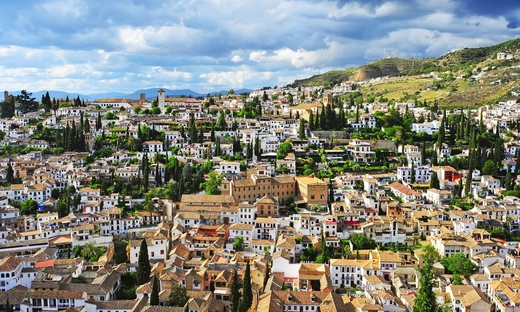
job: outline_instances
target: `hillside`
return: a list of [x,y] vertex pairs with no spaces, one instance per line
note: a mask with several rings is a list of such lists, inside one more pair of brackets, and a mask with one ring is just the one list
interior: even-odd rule
[[351,68],[346,70],[334,70],[323,74],[317,75],[311,77],[306,79],[296,80],[293,84],[289,85],[290,87],[305,86],[332,86],[343,81],[348,81],[349,79],[354,73],[356,69],[355,68]]
[[[369,84],[364,84],[361,89],[365,97],[382,97],[389,100],[405,101],[414,100],[430,102],[437,100],[441,105],[460,106],[468,106],[496,101],[497,98],[506,97],[511,89],[519,87],[518,78],[520,70],[511,65],[520,64],[519,60],[505,61],[496,61],[496,53],[503,50],[507,50],[516,53],[520,52],[520,39],[515,39],[494,46],[478,48],[467,48],[451,52],[438,58],[418,59],[384,58],[360,67],[333,71],[301,80],[297,80],[290,86],[315,86],[320,85],[330,88],[340,81],[365,81],[375,79]],[[373,78],[390,77],[378,80]]]
[[429,73],[436,71],[458,71],[476,65],[489,59],[496,59],[496,53],[502,50],[508,50],[512,52],[516,52],[520,50],[520,38],[508,41],[493,46],[477,48],[466,48],[451,52],[438,58],[414,59],[404,59],[392,57],[380,59],[366,65],[361,66],[357,68],[351,68],[343,70],[333,70],[320,75],[316,75],[306,79],[296,80],[290,86],[314,86],[323,85],[327,87],[343,81],[360,81],[387,76],[410,76]]

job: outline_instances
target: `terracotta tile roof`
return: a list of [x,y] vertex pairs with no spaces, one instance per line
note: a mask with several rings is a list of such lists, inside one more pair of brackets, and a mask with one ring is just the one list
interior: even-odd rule
[[0,271],[13,271],[20,265],[22,261],[12,255],[9,255],[0,261]]

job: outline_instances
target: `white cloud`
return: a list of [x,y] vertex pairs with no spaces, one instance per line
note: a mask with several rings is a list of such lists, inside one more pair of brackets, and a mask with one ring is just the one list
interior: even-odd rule
[[231,59],[231,61],[235,63],[240,62],[244,61],[243,60],[243,58],[242,57],[238,55],[234,55]]
[[452,50],[465,47],[486,46],[517,37],[518,30],[505,28],[510,21],[501,15],[475,10],[460,12],[464,7],[462,0],[416,1],[398,0],[316,1],[268,0],[251,3],[228,0],[196,1],[144,1],[130,0],[95,2],[88,0],[72,0],[66,3],[56,0],[35,0],[28,2],[7,1],[2,7],[3,14],[11,18],[0,20],[0,86],[9,90],[30,89],[55,89],[82,93],[112,91],[131,92],[146,87],[175,86],[204,92],[232,88],[252,88],[285,84],[332,68],[336,69],[365,64],[383,56],[418,57],[439,56]]
[[260,82],[262,81],[266,81],[270,79],[273,73],[269,72],[256,72],[245,66],[241,66],[239,70],[233,71],[218,72],[204,73],[199,76],[206,81],[205,85],[222,86],[232,86],[236,88],[243,88],[248,81],[255,80]]

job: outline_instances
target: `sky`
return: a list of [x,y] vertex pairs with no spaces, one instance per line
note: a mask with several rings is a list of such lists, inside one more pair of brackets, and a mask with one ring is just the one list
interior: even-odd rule
[[188,88],[199,93],[242,88],[255,89],[267,86],[284,86],[298,79],[305,78],[334,69],[343,69],[359,66],[387,56],[410,58],[436,57],[461,48],[487,46],[520,37],[520,7],[516,0],[491,1],[487,0],[359,0],[322,0],[189,0],[183,1],[149,0],[10,0],[2,2],[2,17],[0,21],[0,89],[15,91],[25,89],[33,92],[43,90],[56,90],[86,94],[106,92],[128,92],[155,87],[174,89]]

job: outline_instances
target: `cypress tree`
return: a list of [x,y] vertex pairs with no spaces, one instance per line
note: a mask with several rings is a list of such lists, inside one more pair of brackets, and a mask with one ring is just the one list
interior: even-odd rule
[[515,172],[518,176],[518,172],[520,171],[520,149],[516,154]]
[[302,119],[300,119],[299,132],[299,139],[303,140],[305,137],[305,129],[304,120]]
[[465,191],[465,195],[467,196],[472,193],[471,192],[470,187],[471,189],[472,175],[473,171],[475,162],[474,161],[474,153],[471,149],[470,151],[469,156],[468,170],[466,178],[465,187],[464,186]]
[[438,149],[440,150],[442,146],[443,140],[444,142],[445,132],[445,118],[443,117],[441,121],[441,124],[438,132],[437,145]]
[[155,306],[159,305],[159,286],[157,274],[155,273],[153,280],[152,293],[151,291],[150,300],[150,306]]
[[315,118],[314,129],[312,130],[318,130],[320,127],[320,114],[321,113],[317,112]]
[[[241,300],[243,301],[243,307],[244,311],[247,311],[252,306],[253,298],[252,287],[251,282],[251,278],[250,265],[248,260],[247,262],[245,272],[243,278],[243,287],[242,296]],[[240,302],[239,305],[240,307]]]
[[[247,312],[247,309],[245,307],[244,300],[243,296],[241,299],[240,297],[238,304],[236,312]],[[235,312],[234,310],[233,312]]]
[[502,140],[501,138],[497,138],[495,142],[495,146],[493,156],[494,156],[493,158],[494,162],[500,166],[502,159],[502,148],[503,150]]
[[161,186],[162,184],[162,179],[161,172],[159,167],[159,163],[156,164],[155,180],[158,186]]
[[436,166],[438,165],[437,154],[437,153],[436,149],[432,149],[431,161],[431,165]]
[[147,153],[145,153],[142,158],[142,165],[143,177],[143,181],[144,191],[146,192],[148,191],[149,181],[149,166]]
[[13,182],[14,178],[14,171],[10,162],[9,160],[9,162],[6,174],[6,181],[9,185],[10,184]]
[[215,149],[215,154],[216,156],[220,156],[221,152],[220,143],[220,138],[216,138]]
[[415,183],[415,166],[413,160],[412,163],[411,168],[410,183]]
[[73,122],[71,127],[68,132],[67,143],[67,150],[72,151],[76,150],[76,141],[77,143],[76,136],[76,131],[75,122]]
[[98,130],[102,128],[102,124],[101,117],[100,113],[98,113],[96,121],[96,130]]
[[258,157],[262,156],[261,155],[261,145],[260,140],[258,136],[258,134],[255,139],[254,154]]
[[235,270],[230,286],[230,307],[232,312],[234,312],[238,310],[238,308],[240,297],[239,287],[238,274],[237,270]]
[[10,304],[9,299],[8,297],[6,300],[5,311],[8,312],[13,312],[13,309]]
[[435,172],[434,170],[431,176],[430,184],[430,188],[439,189],[440,187],[440,183],[437,174],[436,170]]
[[432,246],[428,246],[424,248],[426,252],[421,256],[423,260],[423,265],[419,269],[420,274],[419,287],[418,293],[416,298],[414,302],[413,312],[437,312],[437,305],[436,296],[433,290],[433,284],[435,277],[435,269],[433,266],[437,259],[437,255],[435,250]]
[[203,128],[202,126],[199,128],[198,143],[202,144],[204,140]]
[[215,142],[215,126],[213,123],[211,129],[210,140],[213,142]]
[[246,159],[249,160],[252,158],[252,149],[251,144],[249,141],[246,146]]
[[149,281],[150,277],[151,268],[149,258],[147,244],[146,239],[143,239],[141,243],[138,259],[137,275],[137,279],[138,285],[141,285],[146,283]]
[[192,144],[196,142],[197,140],[197,135],[195,122],[194,115],[193,113],[190,113],[189,131],[190,143]]
[[314,130],[314,115],[312,111],[311,111],[309,115],[309,126],[311,130]]
[[505,179],[505,185],[506,191],[508,191],[512,189],[512,175],[510,166],[508,166],[507,169],[507,171]]
[[421,150],[421,165],[424,165],[426,161],[427,156],[426,151],[425,142],[423,142]]

